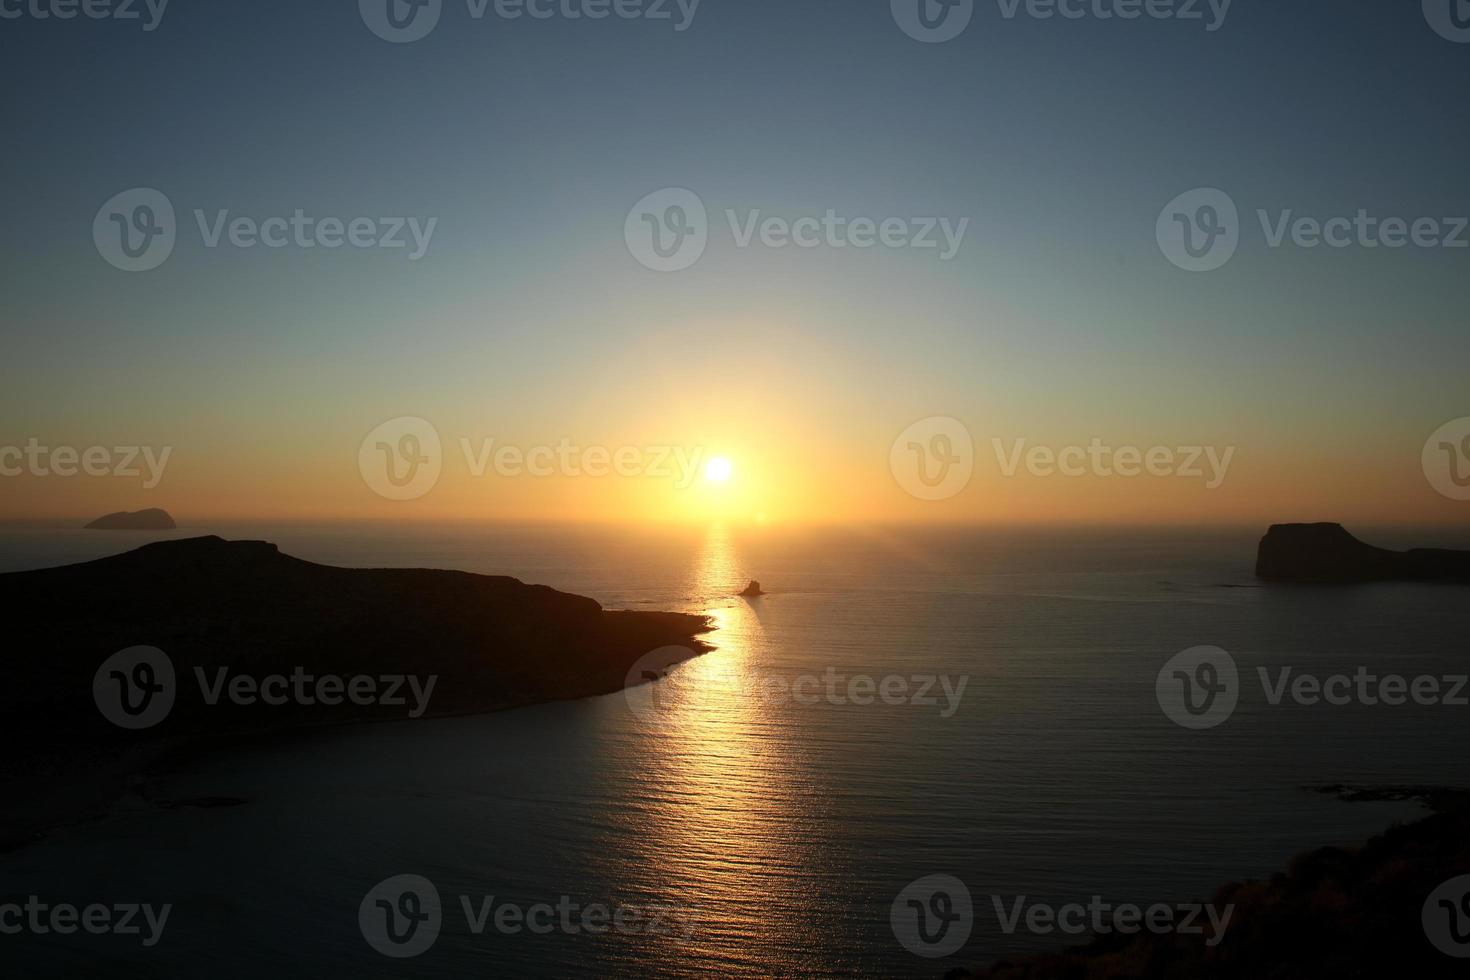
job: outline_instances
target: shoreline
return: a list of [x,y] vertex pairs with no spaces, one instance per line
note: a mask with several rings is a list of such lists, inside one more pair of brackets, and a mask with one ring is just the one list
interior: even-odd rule
[[1061,951],[998,960],[982,968],[954,967],[942,975],[949,980],[1172,980],[1181,976],[1209,980],[1250,980],[1271,975],[1299,980],[1333,980],[1347,976],[1412,976],[1419,979],[1462,976],[1463,962],[1432,946],[1420,923],[1421,905],[1441,882],[1470,873],[1470,789],[1433,785],[1332,785],[1304,786],[1304,791],[1333,796],[1342,803],[1415,801],[1427,812],[1415,821],[1395,822],[1363,841],[1348,845],[1325,845],[1298,852],[1268,878],[1231,880],[1215,888],[1211,904],[1234,906],[1235,920],[1218,937],[1136,932],[1090,933],[1090,937]]
[[[332,718],[313,723],[292,723],[164,738],[126,748],[81,746],[43,757],[53,770],[63,770],[62,782],[19,776],[0,778],[0,857],[44,841],[54,832],[104,821],[122,801],[135,794],[153,808],[168,809],[191,804],[190,800],[170,801],[151,799],[146,792],[148,783],[213,752],[234,752],[274,742],[288,742],[313,735],[363,728],[493,715],[541,705],[575,702],[619,694],[628,688],[618,687],[439,712],[427,711],[419,718],[398,717]],[[28,819],[9,810],[16,800],[44,801],[41,815]],[[714,651],[717,647],[691,638],[690,656],[669,664],[686,662]],[[76,804],[78,796],[94,801],[90,804]],[[79,779],[79,771],[88,775]]]
[[[0,730],[28,750],[0,757],[0,853],[18,849],[65,825],[96,819],[169,761],[262,738],[288,738],[350,725],[486,714],[547,702],[583,699],[623,691],[631,673],[650,652],[675,647],[681,661],[715,649],[700,638],[717,628],[710,615],[606,609],[593,599],[505,577],[435,569],[358,569],[316,564],[289,557],[267,542],[202,537],[155,542],[110,557],[33,571],[0,574],[0,613],[14,624],[7,664],[10,683],[0,688]],[[430,679],[409,717],[392,694],[355,696],[356,679]],[[315,693],[266,699],[262,682],[300,674],[316,678]],[[227,676],[246,681],[247,693],[196,688],[195,679]],[[115,687],[97,680],[110,662],[146,650],[137,667],[112,670]],[[125,710],[140,691],[147,718]],[[347,680],[354,681],[354,698],[344,697]]]

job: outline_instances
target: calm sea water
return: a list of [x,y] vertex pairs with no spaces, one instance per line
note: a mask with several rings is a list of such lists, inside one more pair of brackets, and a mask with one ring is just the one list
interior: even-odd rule
[[[717,651],[683,665],[660,688],[478,717],[341,729],[217,755],[163,779],[161,797],[242,797],[234,808],[165,810],[127,803],[103,821],[57,832],[39,845],[0,857],[0,892],[74,902],[169,902],[175,908],[155,949],[62,936],[11,948],[29,976],[682,977],[941,976],[947,968],[1068,945],[1067,936],[1003,932],[989,896],[1047,902],[1204,900],[1226,879],[1268,875],[1307,847],[1356,841],[1418,811],[1406,804],[1344,804],[1302,788],[1321,783],[1467,783],[1465,707],[1270,706],[1253,677],[1258,665],[1327,673],[1457,674],[1469,670],[1470,603],[1450,587],[1260,588],[1250,575],[1257,533],[709,530],[644,532],[560,527],[338,527],[193,527],[180,532],[268,539],[303,559],[353,566],[425,566],[504,574],[594,597],[608,607],[697,611],[715,617]],[[1230,650],[1246,679],[1237,713],[1217,729],[1191,732],[1170,722],[1155,700],[1155,676],[1172,654],[1204,643]],[[391,960],[369,948],[358,923],[359,902],[380,880],[405,873],[429,878],[445,903],[443,932],[417,959]],[[950,874],[966,883],[976,906],[973,933],[959,954],[923,960],[901,946],[890,925],[890,904],[909,882],[929,874]],[[494,904],[662,907],[659,935],[470,931],[460,905]],[[776,696],[772,684],[835,677],[966,677],[959,704],[854,704]],[[15,570],[99,557],[152,538],[39,529],[0,531],[0,570]],[[1449,535],[1364,534],[1383,545],[1456,544]],[[772,593],[751,603],[731,596],[751,577]]]

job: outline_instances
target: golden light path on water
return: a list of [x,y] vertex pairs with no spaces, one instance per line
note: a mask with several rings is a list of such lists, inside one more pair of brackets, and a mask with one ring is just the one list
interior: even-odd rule
[[705,610],[718,629],[709,637],[718,649],[683,663],[632,702],[646,765],[639,778],[637,819],[646,838],[647,887],[684,911],[691,930],[665,951],[683,960],[692,974],[716,966],[728,975],[768,975],[779,962],[783,975],[811,974],[831,957],[809,954],[822,898],[811,869],[821,866],[820,855],[810,853],[822,802],[794,747],[791,707],[783,698],[764,696],[761,685],[774,677],[757,601],[731,598],[751,577],[741,566],[728,531],[716,525],[710,531],[690,570],[690,595],[711,597]]

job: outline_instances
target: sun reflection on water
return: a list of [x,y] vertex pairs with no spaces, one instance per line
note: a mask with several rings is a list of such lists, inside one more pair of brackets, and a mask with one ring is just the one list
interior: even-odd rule
[[804,780],[779,714],[788,707],[762,695],[763,666],[768,660],[761,623],[751,604],[733,596],[745,582],[730,531],[717,525],[709,531],[691,566],[691,594],[705,598],[705,611],[718,629],[708,638],[718,649],[678,666],[661,682],[655,709],[643,714],[640,737],[646,740],[645,817],[657,840],[647,851],[650,876],[673,903],[687,909],[697,926],[680,947],[694,958],[726,963],[735,975],[743,964],[785,959],[792,974],[809,972],[814,965],[803,952],[802,923],[820,903],[811,886],[811,855],[804,852],[802,825],[812,818]]

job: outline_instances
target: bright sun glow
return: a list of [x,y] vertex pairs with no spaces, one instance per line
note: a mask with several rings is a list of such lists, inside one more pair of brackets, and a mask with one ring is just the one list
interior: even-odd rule
[[722,483],[730,479],[733,473],[733,467],[730,461],[723,457],[715,457],[708,462],[705,468],[705,477],[708,481]]

